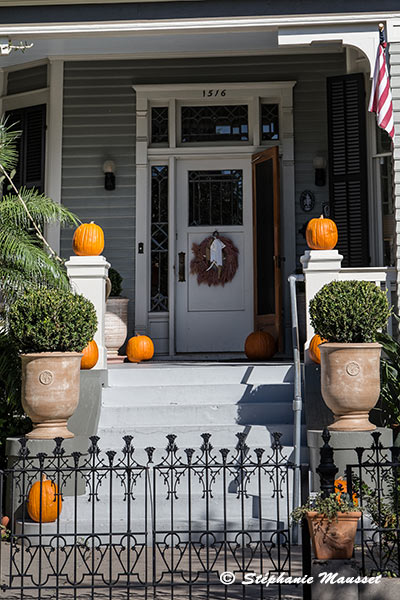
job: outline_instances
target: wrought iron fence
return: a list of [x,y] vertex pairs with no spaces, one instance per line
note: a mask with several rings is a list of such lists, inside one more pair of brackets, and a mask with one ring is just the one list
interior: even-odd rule
[[[88,453],[66,452],[63,439],[56,439],[53,453],[32,455],[25,439],[21,439],[19,455],[13,465],[2,473],[1,482],[6,500],[4,512],[11,517],[8,538],[1,541],[2,587],[8,598],[155,598],[286,598],[285,587],[281,582],[266,587],[265,582],[249,585],[242,584],[246,573],[267,576],[302,576],[301,555],[293,553],[289,520],[294,468],[280,442],[280,434],[275,432],[269,450],[247,447],[244,434],[237,434],[236,450],[212,448],[211,435],[204,433],[199,447],[179,450],[175,434],[167,436],[167,447],[159,459],[153,447],[135,451],[132,436],[124,436],[121,450],[102,451],[99,437],[91,437]],[[290,597],[301,597],[301,587],[290,586]],[[303,493],[307,493],[307,469],[303,469]],[[54,522],[43,522],[53,515]]]
[[371,575],[380,574],[392,577],[400,577],[400,447],[385,448],[380,441],[381,434],[373,431],[370,448],[354,448],[358,459],[354,464],[347,465],[346,474],[348,492],[356,496],[358,504],[362,509],[358,545],[356,545],[355,556],[364,575]]

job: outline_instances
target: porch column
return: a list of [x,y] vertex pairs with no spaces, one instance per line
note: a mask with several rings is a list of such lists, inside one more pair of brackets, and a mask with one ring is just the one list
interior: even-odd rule
[[397,282],[397,302],[396,313],[400,314],[400,213],[400,131],[399,127],[400,119],[400,76],[399,72],[400,64],[400,21],[393,21],[387,30],[389,45],[389,56],[391,83],[393,102],[393,111],[395,134],[393,141],[393,177],[394,181],[393,192],[394,196],[395,230],[396,260]]
[[104,256],[71,256],[69,260],[66,264],[68,274],[73,290],[89,299],[94,305],[96,310],[98,322],[98,327],[94,339],[97,344],[99,352],[99,359],[94,369],[107,369],[107,355],[104,338],[105,332],[106,289],[106,281],[110,265]]
[[343,256],[339,254],[338,250],[306,250],[304,255],[300,259],[302,264],[305,281],[306,313],[306,330],[307,334],[306,349],[308,346],[309,342],[314,334],[314,331],[311,325],[309,311],[309,302],[324,285],[338,278],[340,272]]

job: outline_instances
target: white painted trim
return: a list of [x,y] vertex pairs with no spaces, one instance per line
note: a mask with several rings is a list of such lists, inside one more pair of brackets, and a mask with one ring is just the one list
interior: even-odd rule
[[40,104],[48,104],[49,100],[49,88],[41,88],[43,89],[34,90],[6,96],[1,97],[3,111],[14,110]]
[[19,35],[36,37],[49,36],[56,34],[74,37],[91,35],[95,36],[101,33],[119,34],[124,33],[146,34],[150,32],[155,32],[221,31],[263,30],[277,27],[321,25],[347,25],[351,23],[375,23],[400,18],[400,11],[393,11],[389,12],[351,13],[344,14],[285,16],[225,17],[215,18],[171,19],[139,21],[79,22],[20,24],[13,23],[0,25],[0,36],[15,36]]
[[[63,61],[50,61],[48,68],[48,80],[50,93],[47,109],[47,121],[48,127],[47,131],[46,160],[45,174],[46,178],[46,194],[56,203],[61,204],[62,172],[62,146],[63,124],[63,109],[64,67]],[[60,252],[60,224],[51,224],[46,227],[46,233],[47,239],[52,248],[58,253]]]
[[[174,319],[175,303],[176,215],[175,204],[177,184],[176,175],[176,161],[180,159],[209,159],[214,156],[220,158],[244,158],[250,161],[251,155],[270,146],[280,145],[281,163],[282,227],[284,222],[286,230],[293,231],[295,226],[295,181],[294,158],[293,91],[296,81],[282,81],[284,82],[216,83],[142,85],[132,86],[136,93],[136,231],[141,233],[141,238],[135,241],[144,243],[145,255],[136,255],[135,317],[137,330],[144,332],[148,330],[150,314],[149,307],[150,283],[149,279],[150,267],[150,213],[149,209],[150,177],[150,165],[169,163],[169,170],[169,308],[169,351],[171,357],[175,352],[175,324]],[[248,103],[251,109],[260,99],[278,103],[280,108],[281,130],[280,140],[266,145],[208,146],[175,147],[179,104],[183,101],[195,101],[200,99],[209,104],[219,104],[219,99],[203,97],[198,93],[207,88],[225,89],[230,92],[222,101],[230,104],[238,102]],[[169,106],[169,127],[170,147],[150,147],[150,123],[152,103],[160,104],[164,100]],[[286,258],[282,272],[282,282],[286,281],[289,274],[294,271],[296,263],[296,241],[294,235],[285,235],[283,239],[282,253]],[[259,129],[259,122],[252,121],[253,132],[249,130],[249,139],[259,139],[255,131]],[[288,304],[286,289],[283,285],[284,303]]]

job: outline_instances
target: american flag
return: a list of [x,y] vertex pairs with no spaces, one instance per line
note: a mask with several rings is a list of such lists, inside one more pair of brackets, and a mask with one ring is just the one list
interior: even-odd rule
[[380,31],[380,42],[378,47],[373,79],[369,106],[368,111],[376,113],[378,126],[385,130],[393,140],[394,134],[394,126],[392,100],[389,77],[387,66],[385,50],[386,44],[382,28]]

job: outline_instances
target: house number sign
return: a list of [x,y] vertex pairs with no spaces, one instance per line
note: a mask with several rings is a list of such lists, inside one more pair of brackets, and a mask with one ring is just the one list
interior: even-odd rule
[[209,89],[207,90],[203,90],[202,92],[202,96],[203,98],[208,97],[225,97],[226,95],[226,89]]

